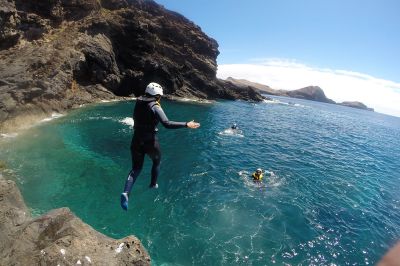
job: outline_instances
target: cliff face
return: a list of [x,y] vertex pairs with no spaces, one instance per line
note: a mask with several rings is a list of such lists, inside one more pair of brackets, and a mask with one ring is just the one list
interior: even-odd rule
[[78,218],[67,208],[58,209],[36,218],[32,218],[24,203],[20,193],[13,181],[6,180],[0,175],[0,265],[116,265],[150,265],[150,258],[147,252],[136,237],[129,236],[119,240],[115,240],[97,232]]
[[286,94],[290,97],[304,99],[322,102],[335,104],[336,103],[332,100],[326,97],[323,91],[320,87],[316,86],[308,86],[310,87],[305,87],[300,89],[291,91],[287,91]]
[[21,124],[17,118],[42,115],[65,110],[72,107],[102,99],[111,99],[119,96],[140,95],[151,80],[164,85],[166,94],[183,97],[193,97],[209,99],[221,98],[230,99],[262,100],[262,96],[248,88],[241,88],[230,85],[216,78],[218,47],[218,43],[203,33],[199,27],[179,14],[169,11],[150,0],[52,0],[46,1],[0,0],[0,122],[3,128]]
[[320,87],[316,86],[310,86],[306,87],[296,90],[289,91],[285,90],[276,90],[266,85],[261,84],[253,82],[243,79],[237,79],[230,77],[226,80],[237,86],[246,86],[263,92],[272,95],[290,97],[309,100],[330,103],[335,103],[334,101],[326,97],[323,91]]
[[256,89],[269,94],[274,95],[276,94],[276,90],[275,90],[270,87],[269,86],[254,82],[249,81],[244,79],[237,79],[230,77],[229,77],[225,80],[232,83],[236,85],[237,86],[247,86],[252,87]]
[[285,90],[277,90],[273,89],[266,85],[261,84],[245,80],[246,79],[237,79],[230,77],[225,80],[237,86],[247,86],[260,91],[260,92],[270,94],[270,95],[281,96],[297,98],[309,100],[322,102],[341,105],[344,106],[371,111],[374,111],[374,109],[368,107],[364,104],[360,102],[354,101],[346,101],[341,103],[337,103],[331,99],[327,98],[324,92],[320,87],[316,86],[310,86],[306,87],[296,90],[289,91]]

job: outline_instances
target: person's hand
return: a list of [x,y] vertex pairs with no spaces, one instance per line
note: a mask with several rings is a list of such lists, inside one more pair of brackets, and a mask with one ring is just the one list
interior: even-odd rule
[[396,245],[389,250],[379,262],[377,265],[380,266],[391,266],[400,265],[400,240]]
[[187,127],[190,128],[194,129],[200,127],[200,123],[194,122],[194,120],[193,120],[189,122],[187,122]]

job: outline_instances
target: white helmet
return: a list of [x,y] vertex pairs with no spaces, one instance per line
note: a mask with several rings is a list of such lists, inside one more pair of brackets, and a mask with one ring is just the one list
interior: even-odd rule
[[145,90],[145,94],[146,93],[153,96],[158,95],[163,95],[163,90],[162,86],[156,83],[153,82],[148,84]]
[[256,172],[260,172],[261,174],[262,170],[261,167],[260,169],[259,167],[256,171]]

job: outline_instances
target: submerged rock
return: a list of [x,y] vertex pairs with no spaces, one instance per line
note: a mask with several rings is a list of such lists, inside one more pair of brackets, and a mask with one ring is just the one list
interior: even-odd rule
[[20,192],[13,181],[5,180],[0,174],[0,265],[150,265],[150,257],[138,239],[134,236],[130,236],[117,240],[108,237],[98,232],[75,216],[68,208],[62,208],[51,211],[37,218],[32,218],[22,199]]

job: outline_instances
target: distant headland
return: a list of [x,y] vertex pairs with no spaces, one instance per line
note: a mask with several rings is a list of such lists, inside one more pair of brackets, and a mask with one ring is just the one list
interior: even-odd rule
[[360,102],[356,101],[347,101],[340,103],[338,103],[326,97],[325,93],[320,87],[316,86],[310,86],[295,90],[287,91],[289,90],[276,90],[266,85],[254,82],[249,81],[244,79],[237,79],[229,77],[225,80],[238,86],[251,87],[258,90],[262,93],[265,93],[270,95],[281,96],[303,99],[321,102],[340,105],[349,107],[371,111],[374,111],[374,109],[368,107],[364,104]]

